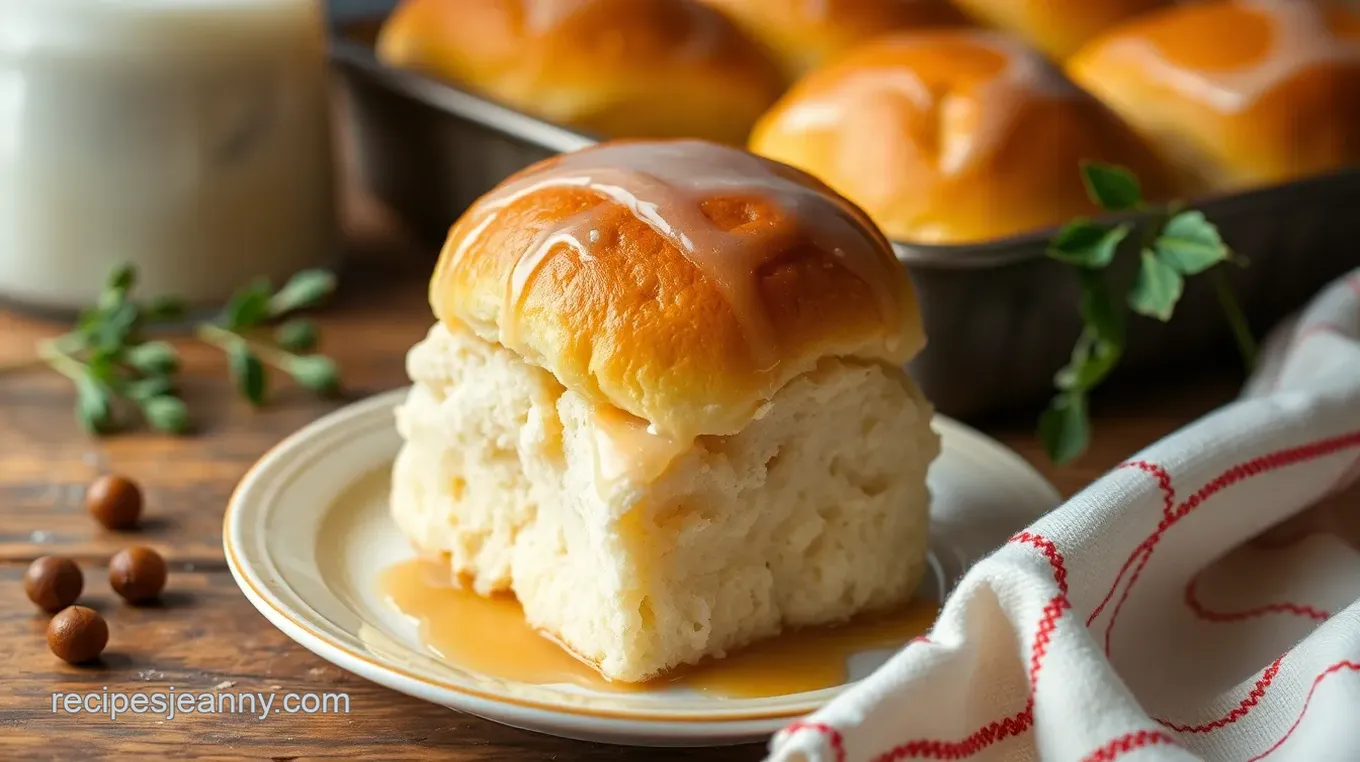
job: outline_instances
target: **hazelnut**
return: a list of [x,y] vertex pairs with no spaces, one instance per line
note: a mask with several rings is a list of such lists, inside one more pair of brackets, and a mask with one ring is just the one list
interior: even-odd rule
[[155,599],[165,586],[167,575],[167,565],[161,556],[149,548],[137,546],[125,549],[113,556],[109,563],[109,579],[112,589],[120,596],[131,603],[141,603]]
[[106,622],[98,612],[84,606],[71,606],[62,610],[50,620],[47,630],[47,641],[49,648],[56,656],[69,663],[76,664],[93,660],[101,654],[108,642],[109,632]]
[[123,476],[111,474],[99,477],[87,489],[85,499],[87,510],[106,528],[116,530],[132,529],[137,525],[141,515],[143,504],[143,497],[140,489],[135,483]]
[[83,574],[77,565],[70,559],[52,556],[46,556],[36,559],[29,567],[24,579],[25,591],[30,600],[46,612],[54,613],[74,603],[79,597],[83,589]]

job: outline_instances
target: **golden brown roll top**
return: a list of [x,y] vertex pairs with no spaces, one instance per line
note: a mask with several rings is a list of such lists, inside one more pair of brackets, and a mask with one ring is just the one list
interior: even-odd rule
[[883,36],[809,75],[781,99],[754,128],[750,145],[754,152],[811,172],[863,208],[892,239],[924,243],[959,243],[983,241],[1026,232],[1097,211],[1086,195],[1078,168],[1082,159],[1115,163],[1136,171],[1152,198],[1164,192],[1160,170],[1135,136],[1098,102],[1072,85],[1039,55],[1003,33],[964,29],[924,31]]
[[1290,180],[1360,162],[1360,10],[1301,0],[1213,0],[1166,9],[1131,21],[1097,38],[1069,61],[1070,75],[1134,126],[1176,171],[1184,193],[1226,191]]
[[757,45],[722,14],[690,0],[403,0],[382,28],[377,45],[378,59],[389,65],[412,70],[462,86],[530,114],[608,137],[698,137],[741,145],[753,120],[777,97],[783,85],[779,70]]
[[430,300],[437,317],[454,330],[464,326],[485,340],[499,342],[552,373],[568,388],[650,422],[656,433],[677,439],[739,432],[778,389],[828,356],[902,364],[925,344],[914,289],[888,243],[861,211],[805,173],[733,148],[700,141],[610,142],[545,161],[520,172],[481,199],[453,226],[430,284]]
[[780,63],[790,82],[855,45],[886,32],[965,23],[964,15],[944,0],[701,0],[725,13],[761,42]]
[[953,0],[961,9],[980,22],[1015,34],[1056,60],[1064,59],[1097,34],[1117,23],[1146,11],[1167,5],[1170,0]]

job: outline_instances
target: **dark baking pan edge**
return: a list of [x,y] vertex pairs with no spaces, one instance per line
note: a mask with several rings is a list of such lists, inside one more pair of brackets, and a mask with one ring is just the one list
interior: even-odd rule
[[[448,115],[455,116],[515,140],[553,152],[566,153],[598,143],[599,138],[521,112],[454,86],[422,75],[385,66],[365,44],[339,38],[332,43],[332,58],[343,65],[360,69],[371,79]],[[1047,241],[1056,233],[1056,225],[999,239],[965,244],[927,244],[892,241],[897,258],[909,267],[960,270],[993,268],[1043,257]],[[1279,196],[1320,191],[1332,186],[1343,187],[1360,181],[1360,168],[1347,168],[1338,171],[1244,191],[1190,199],[1185,202],[1212,219],[1248,207],[1273,204]],[[1148,213],[1100,216],[1100,221],[1138,221],[1150,218]]]

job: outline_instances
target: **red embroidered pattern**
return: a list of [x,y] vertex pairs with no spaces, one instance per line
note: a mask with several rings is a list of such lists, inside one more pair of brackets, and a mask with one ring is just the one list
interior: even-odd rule
[[1184,599],[1187,606],[1196,617],[1208,621],[1218,623],[1236,622],[1273,614],[1289,614],[1309,618],[1321,623],[1330,617],[1328,613],[1309,605],[1289,602],[1270,603],[1239,611],[1224,612],[1211,610],[1197,598],[1197,577],[1192,577],[1185,589]]
[[[1161,520],[1154,532],[1135,548],[1125,566],[1141,556],[1110,618],[1105,635],[1105,654],[1109,656],[1111,635],[1120,612],[1157,545],[1167,530],[1192,512],[1213,495],[1243,480],[1288,466],[1334,454],[1360,445],[1359,431],[1264,455],[1231,467],[1209,482],[1189,498],[1176,507],[1175,511]],[[1111,590],[1118,586],[1118,577]]]
[[[1164,516],[1168,517],[1174,512],[1175,498],[1175,493],[1169,473],[1162,466],[1144,461],[1130,461],[1119,465],[1115,470],[1130,468],[1136,468],[1152,475],[1157,479],[1158,485],[1163,494],[1164,508]],[[1112,598],[1124,576],[1139,556],[1136,552],[1126,560],[1118,573],[1109,591],[1087,618],[1086,625],[1088,629]]]
[[[966,758],[999,741],[1026,732],[1033,724],[1034,696],[1041,667],[1059,618],[1072,606],[1068,600],[1067,571],[1062,556],[1050,539],[1028,532],[1020,532],[1010,542],[1028,544],[1040,549],[1049,562],[1059,591],[1043,609],[1031,649],[1029,697],[1022,712],[991,723],[959,741],[916,740],[901,744],[873,758],[875,762],[892,762],[910,757],[954,760]],[[1111,616],[1106,632],[1106,649],[1109,653],[1109,635],[1124,603],[1161,537],[1168,529],[1216,493],[1240,481],[1287,466],[1323,457],[1360,445],[1359,431],[1264,455],[1229,468],[1182,503],[1165,512],[1155,531],[1134,549],[1100,605],[1087,622],[1088,626],[1117,590],[1124,573],[1135,561],[1139,562]],[[1154,744],[1174,744],[1174,740],[1162,732],[1145,730],[1124,735],[1084,758],[1090,762],[1108,762],[1125,753]],[[1280,667],[1278,659],[1264,674],[1248,697],[1225,718],[1208,724],[1217,727],[1233,723],[1258,702]],[[788,726],[787,732],[810,731],[825,735],[837,762],[845,762],[844,738],[838,730],[824,723],[797,721]],[[1344,668],[1360,671],[1360,663],[1342,662],[1316,679],[1297,721],[1279,742],[1250,762],[1255,762],[1282,745],[1300,722],[1317,685],[1326,675]],[[1156,464],[1133,462],[1120,467],[1134,467],[1156,476],[1168,503],[1175,504],[1169,473]],[[1184,732],[1209,732],[1213,727],[1202,730],[1188,729]]]
[[1023,710],[1016,714],[988,724],[959,741],[920,739],[901,744],[875,757],[873,762],[891,762],[912,757],[945,760],[964,759],[1000,741],[1026,732],[1033,724],[1034,695],[1040,671],[1058,620],[1070,606],[1067,597],[1067,572],[1063,558],[1053,543],[1045,537],[1023,531],[1011,538],[1010,542],[1031,545],[1039,549],[1049,561],[1059,591],[1043,609],[1032,646],[1029,673],[1029,697]]
[[792,722],[785,731],[790,734],[805,730],[820,733],[826,736],[829,744],[835,755],[835,762],[845,762],[846,758],[843,736],[838,730],[824,723],[800,721]]
[[1316,689],[1325,678],[1344,669],[1352,671],[1360,671],[1360,663],[1347,660],[1333,664],[1315,678],[1306,696],[1299,714],[1295,721],[1280,739],[1260,754],[1251,758],[1248,762],[1256,762],[1270,755],[1286,742],[1299,725],[1306,713]]
[[1125,735],[1115,739],[1104,746],[1083,758],[1081,762],[1112,762],[1124,754],[1149,746],[1164,744],[1173,746],[1177,745],[1174,739],[1162,731],[1140,730]]
[[1208,733],[1233,723],[1247,715],[1251,708],[1257,705],[1278,673],[1284,656],[1280,656],[1266,668],[1249,693],[1238,705],[1222,718],[1201,725],[1180,725],[1165,720],[1157,719],[1159,723],[1168,728],[1183,733]]

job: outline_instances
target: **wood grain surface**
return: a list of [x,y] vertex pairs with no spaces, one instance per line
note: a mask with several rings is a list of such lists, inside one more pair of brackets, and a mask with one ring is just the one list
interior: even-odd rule
[[[367,256],[345,273],[340,294],[319,316],[325,351],[339,361],[348,388],[344,399],[320,402],[282,382],[275,388],[269,408],[253,412],[230,393],[221,355],[196,345],[183,345],[187,400],[196,419],[196,433],[184,439],[138,434],[95,440],[80,433],[71,414],[72,390],[63,377],[45,371],[0,375],[0,682],[0,759],[179,758],[227,759],[658,760],[759,760],[762,745],[710,750],[631,749],[571,742],[511,729],[402,696],[333,667],[286,638],[249,605],[225,569],[220,540],[222,510],[236,482],[256,459],[291,431],[348,401],[405,384],[403,353],[431,324],[424,289],[432,255],[397,255]],[[1238,380],[1230,369],[1153,384],[1130,384],[1097,398],[1095,445],[1077,465],[1058,469],[1046,463],[1032,434],[1033,412],[977,424],[1019,451],[1069,496],[1133,452],[1232,397]],[[219,714],[106,718],[53,713],[52,693],[105,689],[112,691],[214,690],[347,693],[351,704],[348,714],[274,715],[266,720]],[[107,655],[98,666],[75,668],[60,662],[45,648],[46,619],[25,599],[20,578],[30,560],[50,553],[78,558],[87,575],[84,601],[105,613],[112,631]],[[108,589],[105,564],[111,554],[131,543],[152,545],[170,559],[172,572],[163,604],[149,609],[123,605]],[[122,472],[141,482],[147,494],[147,526],[133,534],[104,532],[83,512],[84,485],[104,470]],[[0,363],[27,356],[35,339],[57,333],[62,326],[0,313]]]

